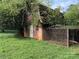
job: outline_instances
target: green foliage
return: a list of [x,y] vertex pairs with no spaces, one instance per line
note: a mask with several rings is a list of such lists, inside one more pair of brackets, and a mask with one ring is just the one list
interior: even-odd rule
[[4,12],[5,13],[13,16],[18,14],[21,9],[22,7],[23,9],[24,1],[25,0],[1,0],[0,3],[0,12]]
[[[26,12],[25,13],[23,11],[25,11],[31,12],[31,2],[36,3],[36,0],[0,0],[0,22],[1,20],[0,25],[1,23],[0,28],[4,29],[5,27],[9,28],[9,26],[13,28],[13,26],[17,27],[16,28],[24,26],[24,25],[21,24],[25,24],[24,21],[26,22],[24,18],[26,15],[24,17],[24,15]],[[22,8],[24,10],[22,11],[24,14],[21,15],[21,12]],[[5,25],[5,26],[2,25],[6,24]],[[26,25],[27,25],[27,24],[26,23]],[[7,25],[8,25],[8,26],[7,27]],[[16,25],[17,26],[15,26],[15,25]]]
[[[20,10],[25,7],[25,2],[24,2],[25,0],[0,0],[0,15],[1,17],[0,17],[0,21],[2,21],[0,22],[1,24],[0,26],[4,29],[6,27],[6,28],[13,28],[13,26],[16,26],[14,25],[15,24],[15,16],[17,16],[20,13]],[[5,24],[5,26],[3,26]],[[18,19],[17,19],[18,20]],[[2,22],[2,23],[1,22]],[[9,27],[10,26],[10,27]]]
[[60,7],[59,7],[54,10],[54,14],[53,15],[55,20],[55,24],[65,25],[65,22],[63,13],[60,12]]
[[78,5],[70,5],[69,9],[64,13],[64,16],[67,22],[67,24],[72,25],[79,25],[78,23],[79,21],[79,9]]
[[64,25],[65,24],[64,17],[63,13],[60,12],[60,8],[57,8],[54,10],[49,7],[44,6],[42,7],[41,8],[41,16],[43,23],[44,24],[48,24],[45,26],[49,26],[47,27],[52,26],[58,24]]
[[[37,15],[36,12],[34,12],[32,13],[32,11],[34,8],[32,8],[32,4],[36,4],[37,5],[38,4],[38,1],[37,0],[0,0],[0,15],[1,16],[0,19],[2,19],[2,20],[9,20],[13,18],[18,17],[17,15],[19,15],[20,14],[20,12],[23,9],[24,11],[30,12],[30,14],[32,14],[33,18],[37,17],[35,15]],[[22,18],[20,17],[21,20],[24,21],[24,18],[23,17],[24,17],[24,14],[21,15],[22,16]],[[38,20],[36,19],[32,21],[33,24],[35,22],[37,23],[36,21]],[[35,9],[37,9],[38,10],[38,8],[36,8],[36,6],[33,6],[33,7],[35,7]],[[15,21],[15,19],[12,20]],[[19,20],[19,18],[17,20]],[[22,11],[23,12],[23,11]],[[35,14],[35,15],[34,14]],[[27,16],[27,15],[26,16]],[[26,22],[26,21],[25,22]]]

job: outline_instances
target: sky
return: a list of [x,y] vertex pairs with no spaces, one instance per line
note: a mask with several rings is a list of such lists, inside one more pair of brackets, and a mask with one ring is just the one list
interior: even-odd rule
[[61,6],[61,7],[63,11],[67,10],[68,6],[70,6],[72,4],[77,4],[78,2],[78,0],[50,0],[51,2],[51,7],[54,9],[59,6]]
[[[59,6],[61,6],[61,11],[65,11],[69,8],[67,7],[70,6],[72,4],[77,4],[79,0],[49,0],[49,2],[51,6],[52,9],[54,9],[58,7]],[[45,1],[44,3],[47,4],[46,1],[46,0]]]

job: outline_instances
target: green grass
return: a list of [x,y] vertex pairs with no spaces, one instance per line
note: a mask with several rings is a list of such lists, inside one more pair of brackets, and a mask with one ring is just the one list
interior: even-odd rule
[[69,48],[64,47],[60,45],[52,44],[54,43],[49,43],[46,41],[38,41],[33,39],[25,38],[27,39],[23,38],[18,38],[14,37],[14,34],[8,33],[4,34],[6,33],[0,33],[0,59],[79,59],[79,46],[74,47],[76,46],[74,46]]

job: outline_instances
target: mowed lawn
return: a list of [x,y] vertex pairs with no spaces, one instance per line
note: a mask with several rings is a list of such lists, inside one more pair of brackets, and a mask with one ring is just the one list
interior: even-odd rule
[[79,59],[79,48],[78,44],[75,48],[75,46],[68,48],[67,48],[63,46],[51,43],[50,43],[46,41],[38,41],[33,39],[27,38],[23,39],[25,38],[17,38],[13,35],[15,34],[9,33],[0,33],[0,59]]

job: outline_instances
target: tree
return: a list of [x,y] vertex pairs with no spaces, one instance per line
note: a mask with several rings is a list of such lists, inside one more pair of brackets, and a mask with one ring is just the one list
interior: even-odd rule
[[79,25],[78,23],[79,21],[79,9],[78,5],[72,5],[74,4],[70,5],[68,9],[64,14],[64,15],[66,22],[67,25]]
[[[2,22],[5,22],[6,21],[9,25],[10,23],[10,27],[11,26],[10,22],[7,21],[13,20],[11,21],[15,21],[14,17],[15,19],[15,15],[16,16],[19,14],[21,9],[25,7],[25,3],[24,0],[0,0],[0,14],[1,18],[0,16]],[[18,20],[18,19],[17,18],[17,20]]]
[[64,16],[62,12],[60,12],[61,7],[59,7],[55,9],[54,12],[53,17],[54,15],[55,22],[54,20],[55,24],[65,25],[65,23]]
[[[35,16],[36,14],[35,13],[37,12],[32,12],[32,3],[36,4],[33,6],[36,7],[38,4],[37,0],[0,0],[0,11],[1,19],[4,20],[5,19],[6,21],[6,19],[10,20],[10,18],[14,18],[12,19],[15,23],[16,21],[16,25],[19,24],[22,24],[18,27],[22,26],[21,27],[25,29],[23,30],[26,30],[26,24],[28,23],[25,18],[27,17],[25,16],[29,16],[26,14],[30,13],[33,17],[33,20],[31,20],[31,23],[35,25],[35,21],[37,23],[36,21],[38,20],[34,18],[37,16]],[[39,8],[34,8],[38,10]],[[21,17],[20,18],[20,16],[21,16]],[[17,22],[18,22],[18,23],[17,24]],[[20,22],[21,23],[19,23],[19,22]],[[32,31],[33,31],[33,30],[32,29]],[[24,32],[25,32],[26,31],[24,31]]]
[[63,13],[60,12],[60,8],[57,8],[54,10],[49,7],[45,6],[40,6],[40,10],[41,16],[43,23],[44,27],[47,26],[45,27],[55,26],[57,24],[64,25],[65,24],[64,17]]

